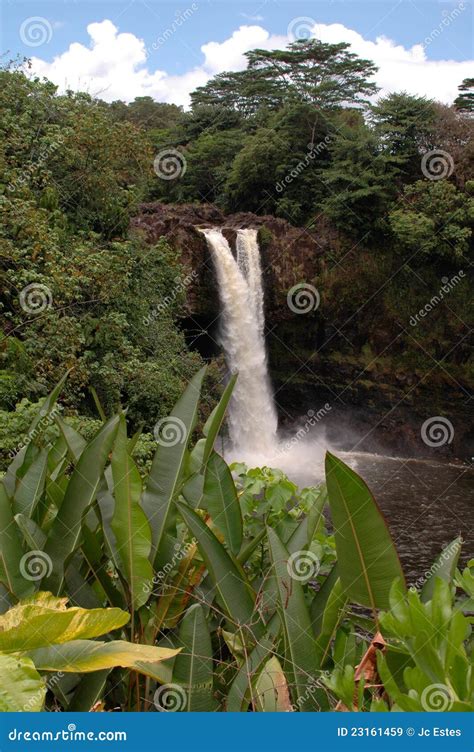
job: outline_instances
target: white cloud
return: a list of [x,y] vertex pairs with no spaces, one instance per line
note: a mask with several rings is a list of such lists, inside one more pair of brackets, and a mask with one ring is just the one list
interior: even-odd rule
[[[147,50],[144,41],[133,34],[119,31],[111,21],[107,20],[89,24],[87,28],[91,41],[89,47],[79,43],[72,43],[66,51],[49,62],[36,57],[32,59],[34,73],[49,78],[62,89],[85,90],[108,101],[119,99],[130,101],[137,96],[149,95],[158,100],[188,106],[190,92],[216,74],[226,70],[241,70],[246,66],[245,52],[256,47],[268,49],[283,48],[289,41],[286,36],[272,35],[260,25],[242,25],[224,42],[211,41],[201,46],[202,62],[181,75],[172,75],[158,68],[161,46],[168,43],[173,44],[172,36],[179,33],[179,28],[172,31],[169,37]],[[349,42],[353,52],[374,62],[380,68],[375,80],[384,93],[403,90],[413,94],[423,95],[449,103],[456,97],[458,84],[471,74],[473,61],[460,62],[449,60],[438,61],[428,60],[426,50],[420,43],[408,49],[383,36],[378,37],[375,42],[364,39],[359,33],[340,24],[316,24],[312,33],[324,42]]]

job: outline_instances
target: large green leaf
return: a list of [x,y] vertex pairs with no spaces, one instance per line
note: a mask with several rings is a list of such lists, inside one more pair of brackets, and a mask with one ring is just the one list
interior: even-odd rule
[[316,657],[316,645],[311,627],[311,621],[301,582],[291,574],[292,569],[289,565],[290,554],[272,529],[268,527],[267,532],[269,544],[269,550],[277,584],[279,603],[279,610],[285,636],[285,659],[284,668],[285,674],[291,676],[291,685],[296,697],[296,703],[300,711],[313,710],[319,708],[314,687],[318,665]]
[[37,671],[31,659],[23,656],[13,656],[0,653],[0,712],[37,712],[42,710],[46,693],[46,686],[44,681]]
[[173,518],[174,510],[173,501],[178,498],[183,479],[183,472],[187,455],[187,445],[196,422],[201,388],[206,368],[202,368],[191,380],[185,392],[175,406],[168,420],[168,424],[164,423],[160,441],[152,463],[145,492],[143,496],[142,505],[151,527],[152,535],[152,560],[158,570],[167,563],[160,555],[160,545]]
[[80,638],[92,638],[105,634],[126,624],[130,617],[128,613],[117,608],[88,610],[76,607],[67,608],[67,598],[60,599],[43,592],[31,596],[12,608],[0,617],[0,651],[9,652],[30,650],[40,647],[63,643]]
[[264,635],[258,642],[250,653],[245,651],[243,664],[239,669],[232,683],[227,697],[226,706],[227,712],[243,712],[247,711],[250,700],[254,697],[253,689],[254,683],[265,663],[270,657],[281,629],[281,619],[276,613],[269,622]]
[[43,447],[24,475],[24,476],[18,479],[13,498],[13,509],[16,514],[23,514],[27,517],[31,517],[43,493],[46,476],[49,450]]
[[61,392],[63,386],[68,376],[72,369],[69,369],[64,375],[46,398],[34,418],[29,428],[28,435],[34,437],[39,424],[49,416]]
[[140,474],[128,451],[125,417],[122,415],[112,455],[112,470],[114,489],[115,507],[111,525],[114,532],[118,556],[122,564],[121,571],[129,585],[132,605],[136,610],[148,600],[153,574],[153,569],[148,557],[151,551],[151,531],[146,516],[139,503],[142,489]]
[[272,656],[265,664],[257,679],[255,686],[256,698],[256,709],[260,712],[291,712],[293,708],[290,701],[288,686],[286,678],[280,663],[276,656]]
[[30,594],[34,591],[34,582],[25,578],[22,574],[22,569],[20,565],[23,555],[20,532],[14,519],[10,500],[2,483],[0,481],[0,580],[8,591],[20,598]]
[[190,531],[195,537],[211,578],[215,585],[219,601],[230,621],[235,627],[246,626],[249,630],[249,638],[252,634],[256,639],[262,632],[264,626],[255,609],[255,595],[241,567],[197,514],[185,504],[177,502],[178,509]]
[[345,592],[352,600],[373,610],[388,607],[390,588],[394,579],[399,578],[404,582],[403,571],[392,539],[382,514],[371,492],[363,480],[350,468],[339,459],[328,452],[326,456],[326,478],[329,501],[335,533],[339,575]]
[[85,439],[74,429],[66,423],[58,416],[56,416],[56,421],[66,445],[70,457],[74,463],[77,463],[87,443]]
[[226,409],[232,394],[238,375],[234,374],[227,384],[219,402],[210,415],[204,427],[203,432],[206,438],[203,452],[202,463],[202,469],[204,469],[214,447],[215,442],[225,416]]
[[31,651],[29,655],[38,670],[83,673],[119,667],[131,669],[161,681],[159,662],[172,658],[179,653],[179,649],[172,649],[131,643],[124,641],[118,641],[104,642],[92,640],[75,640],[71,642]]
[[238,554],[242,544],[243,525],[241,511],[235,486],[229,467],[223,459],[217,453],[213,452],[208,460],[205,473],[204,490],[201,506],[208,511],[214,524],[223,535],[224,539],[232,553]]
[[82,516],[95,499],[101,478],[118,428],[119,416],[115,416],[104,425],[84,450],[70,479],[61,506],[53,524],[43,552],[51,559],[51,572],[44,586],[56,593],[60,593],[64,580],[64,570],[68,559],[78,546],[80,540]]
[[421,595],[421,600],[425,602],[429,601],[433,595],[436,578],[439,578],[449,583],[451,583],[455,573],[462,545],[462,540],[459,536],[447,546],[443,550],[437,558],[431,568],[423,587]]
[[186,694],[186,705],[182,710],[200,712],[215,710],[216,704],[213,694],[213,667],[211,638],[203,610],[200,604],[194,604],[187,611],[181,623],[179,633],[179,644],[182,648],[182,652],[176,657],[173,672],[173,680],[183,688]]

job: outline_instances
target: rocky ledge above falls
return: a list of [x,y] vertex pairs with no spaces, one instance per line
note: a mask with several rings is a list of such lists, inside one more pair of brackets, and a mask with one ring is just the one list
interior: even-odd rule
[[265,300],[266,314],[278,319],[292,316],[286,305],[286,291],[293,285],[302,280],[310,282],[316,278],[318,262],[328,248],[328,239],[323,244],[319,238],[317,232],[295,227],[283,219],[270,216],[260,216],[250,213],[225,214],[211,204],[187,204],[177,205],[158,203],[149,203],[140,205],[139,213],[132,221],[132,227],[145,233],[146,241],[154,244],[162,237],[166,238],[169,244],[179,252],[186,275],[193,273],[193,282],[187,287],[186,302],[188,315],[215,316],[218,311],[218,299],[212,262],[205,240],[199,229],[215,227],[221,228],[233,248],[237,229],[244,228],[258,228],[266,295]]

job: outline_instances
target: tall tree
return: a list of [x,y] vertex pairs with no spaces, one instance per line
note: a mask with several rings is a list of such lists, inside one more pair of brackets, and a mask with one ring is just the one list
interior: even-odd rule
[[220,104],[240,110],[247,116],[252,116],[262,107],[278,109],[290,101],[310,102],[314,107],[327,109],[364,104],[368,97],[377,91],[376,85],[368,80],[378,70],[373,63],[349,52],[349,45],[345,43],[335,44],[324,43],[316,39],[295,41],[284,50],[267,50],[257,49],[246,53],[248,64],[246,71],[220,74],[192,94],[193,107],[202,104]]
[[386,153],[397,160],[401,175],[406,181],[420,178],[420,162],[422,152],[427,151],[433,147],[432,138],[432,127],[436,117],[436,110],[433,102],[423,97],[418,97],[403,92],[391,94],[377,102],[371,109],[371,118],[383,149]]
[[470,113],[474,112],[474,78],[465,78],[458,88],[459,92],[460,92],[454,102],[454,106],[457,110]]

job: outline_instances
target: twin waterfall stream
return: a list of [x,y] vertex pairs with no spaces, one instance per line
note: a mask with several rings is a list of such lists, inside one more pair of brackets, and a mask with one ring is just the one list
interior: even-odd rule
[[226,460],[246,462],[251,467],[266,465],[279,468],[292,475],[306,474],[309,463],[311,467],[311,475],[321,475],[324,446],[318,441],[302,441],[293,434],[288,441],[277,435],[278,420],[273,398],[267,364],[264,334],[264,296],[259,248],[256,229],[239,229],[237,233],[235,259],[228,241],[220,229],[203,229],[211,254],[216,271],[221,309],[220,339],[230,373],[239,373],[229,408],[228,418],[230,446],[225,449]]
[[236,243],[237,259],[235,259],[228,242],[219,229],[203,230],[212,255],[217,277],[222,314],[220,337],[229,370],[233,373],[238,372],[238,377],[229,408],[229,434],[233,452],[256,456],[271,455],[276,449],[277,416],[273,401],[267,367],[264,336],[264,317],[262,275],[256,229],[238,229]]

